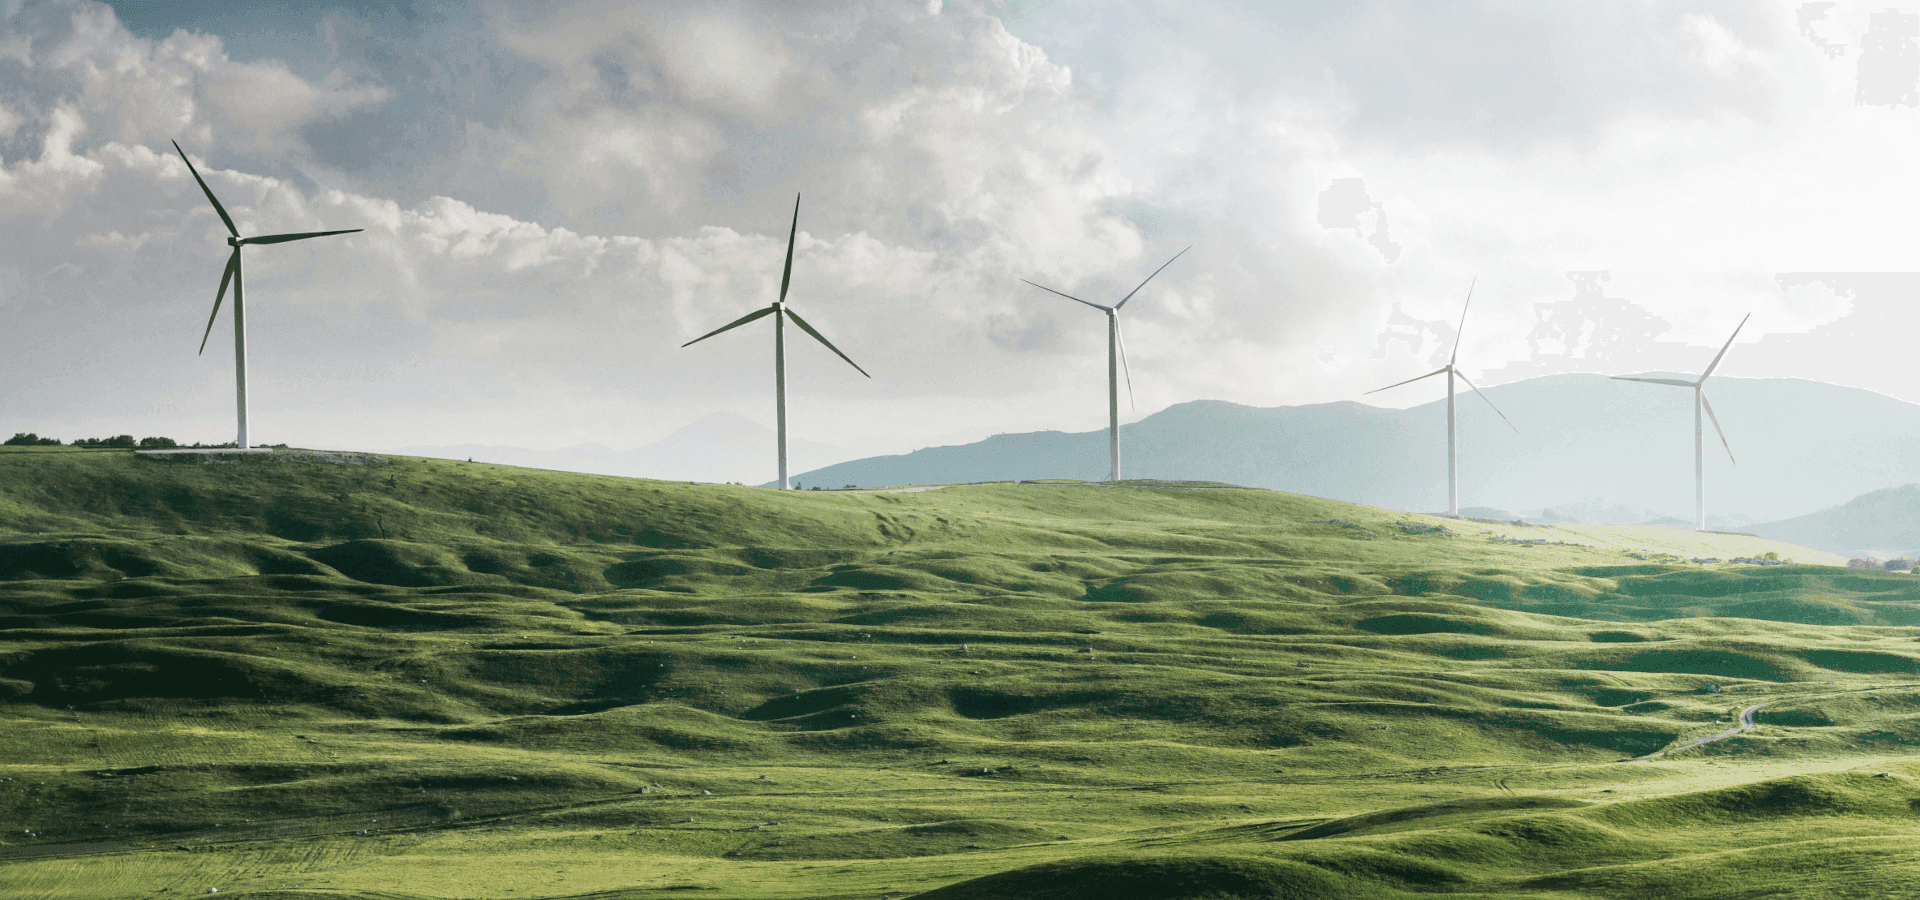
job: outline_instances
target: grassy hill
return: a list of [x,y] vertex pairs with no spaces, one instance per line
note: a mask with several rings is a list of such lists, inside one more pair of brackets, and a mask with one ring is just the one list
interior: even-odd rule
[[[231,895],[266,898],[1115,897],[1701,896],[1897,896],[1920,871],[1920,764],[1920,578],[1818,565],[1763,567],[1693,560],[1776,555],[1825,564],[1838,558],[1758,538],[1619,526],[1544,528],[1449,521],[1275,492],[1192,485],[1004,484],[865,494],[681,484],[360,454],[139,455],[22,448],[0,456],[0,895],[44,897]],[[1760,703],[1757,729],[1694,747]]]

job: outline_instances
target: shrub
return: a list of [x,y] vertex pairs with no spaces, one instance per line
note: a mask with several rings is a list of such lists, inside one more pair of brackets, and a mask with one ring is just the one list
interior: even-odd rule
[[62,443],[56,438],[42,438],[33,433],[16,433],[12,438],[8,439],[1,445],[6,446],[58,446]]
[[1889,560],[1884,563],[1884,569],[1891,571],[1907,571],[1913,569],[1915,565],[1914,559],[1902,557]]
[[1875,569],[1880,568],[1879,564],[1870,559],[1864,559],[1854,558],[1848,560],[1847,567],[1851,569]]
[[84,438],[75,440],[70,444],[75,447],[116,448],[132,449],[137,446],[133,436],[129,434],[124,434],[108,438]]
[[142,437],[137,444],[140,449],[162,449],[179,447],[178,443],[173,439],[161,436]]

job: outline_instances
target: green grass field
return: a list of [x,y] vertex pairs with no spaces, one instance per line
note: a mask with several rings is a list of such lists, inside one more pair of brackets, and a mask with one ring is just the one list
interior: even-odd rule
[[[139,457],[129,452],[10,447],[0,467],[0,896],[339,898],[1265,898],[1479,896],[1554,898],[1920,897],[1920,577],[1837,567],[1844,559],[1756,538],[1617,526],[1526,527],[1446,520],[1273,492],[1188,485],[996,484],[904,493],[776,492],[360,454]],[[1756,729],[1697,746],[1758,704]],[[1709,562],[1771,553],[1803,565],[1766,567]]]

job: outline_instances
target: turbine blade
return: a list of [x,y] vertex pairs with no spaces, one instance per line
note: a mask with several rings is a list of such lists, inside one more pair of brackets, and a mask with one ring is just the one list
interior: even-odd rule
[[824,345],[866,377],[872,377],[861,368],[792,310],[788,308],[784,310],[787,316],[802,329]]
[[214,195],[179,145],[174,140],[173,144],[177,151],[188,166],[191,173],[215,209],[233,237],[239,237],[237,229],[233,221]]
[[1697,382],[1669,379],[1642,378],[1625,376],[1609,376],[1615,380],[1625,380],[1646,383],[1691,387],[1697,386]]
[[1137,412],[1137,403],[1131,382],[1130,371],[1127,361],[1124,338],[1124,333],[1116,316],[1115,329],[1122,371],[1125,375],[1129,396],[1130,407]]
[[1710,375],[1720,362],[1739,332],[1751,315],[1750,312],[1736,328],[1734,332],[1701,377],[1700,381],[1703,382]]
[[240,244],[274,244],[324,236],[359,232],[365,229],[349,229],[343,230],[309,233],[284,234],[241,239]]
[[797,193],[790,234],[779,298],[783,304],[788,293],[795,240],[797,236],[797,215],[801,195]]
[[1477,274],[1470,283],[1470,288],[1463,309],[1461,323],[1456,333],[1456,343],[1449,361],[1449,367],[1455,364],[1462,339],[1467,312],[1470,307],[1471,297],[1474,287],[1477,283]]
[[239,264],[240,248],[236,246],[225,269],[216,297],[216,301],[203,335],[203,339],[197,355],[202,355],[220,306],[229,283],[235,277]]
[[1191,245],[1177,254],[1153,273],[1131,292],[1114,306],[1115,311],[1119,309],[1150,281],[1181,255],[1191,249]]
[[748,323],[772,313],[778,308],[770,305],[742,317],[720,328],[699,337],[682,345],[683,348],[692,344]]
[[1518,434],[1518,429],[1492,402],[1486,395],[1482,392],[1463,374],[1455,370],[1455,374],[1459,376],[1464,383],[1478,395],[1482,397],[1497,414]]
[[1418,381],[1430,377],[1444,373],[1449,371],[1449,368],[1443,368],[1424,375],[1372,391],[1366,392],[1363,395],[1384,391],[1389,389]]
[[1047,291],[1104,311],[1110,310],[1109,308],[1102,305],[1090,302],[1038,284],[1025,279],[1020,279],[1024,282]]
[[1726,437],[1703,390],[1697,390],[1698,397],[1723,444],[1729,455],[1730,462],[1737,464]]

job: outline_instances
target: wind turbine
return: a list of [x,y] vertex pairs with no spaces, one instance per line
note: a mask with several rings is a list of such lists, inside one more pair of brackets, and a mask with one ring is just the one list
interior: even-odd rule
[[358,232],[363,229],[273,235],[242,238],[232,220],[176,141],[172,143],[230,233],[227,243],[232,249],[199,350],[202,355],[228,285],[231,281],[235,300],[233,310],[236,362],[236,382],[238,425],[237,444],[240,449],[249,448],[246,340],[241,248],[249,244],[274,244],[325,236]]
[[[1118,426],[1118,387],[1120,370],[1125,367],[1124,346],[1117,316],[1119,310],[1149,281],[1191,248],[1189,245],[1144,280],[1141,284],[1111,307],[1084,300],[1024,279],[1025,283],[1103,311],[1107,316],[1109,343],[1110,481],[1121,481],[1121,457]],[[1130,400],[1132,396],[1130,371],[1126,371]]]
[[1619,376],[1611,376],[1616,379],[1693,388],[1695,398],[1696,438],[1696,484],[1697,530],[1706,531],[1704,479],[1704,442],[1702,415],[1703,409],[1707,419],[1711,420],[1729,455],[1730,462],[1737,464],[1723,431],[1714,414],[1704,392],[1704,383],[1718,365],[1751,314],[1748,313],[1704,372],[1697,381]]
[[1448,375],[1447,390],[1447,437],[1449,505],[1448,516],[1459,518],[1457,484],[1457,453],[1455,387],[1453,381],[1456,376],[1483,399],[1518,434],[1517,427],[1456,367],[1457,357],[1472,292],[1477,280],[1477,276],[1471,283],[1463,311],[1460,329],[1456,333],[1456,343],[1447,365],[1425,375],[1366,393],[1376,393],[1444,373]]
[[789,318],[798,326],[868,378],[868,374],[797,314],[785,305],[791,274],[794,244],[797,233],[797,216],[800,198],[797,194],[779,297],[772,305],[748,314],[722,327],[684,344],[683,348],[771,314],[776,316],[775,343],[776,404],[779,470],[778,489],[789,490],[787,446],[785,383],[784,322]]

